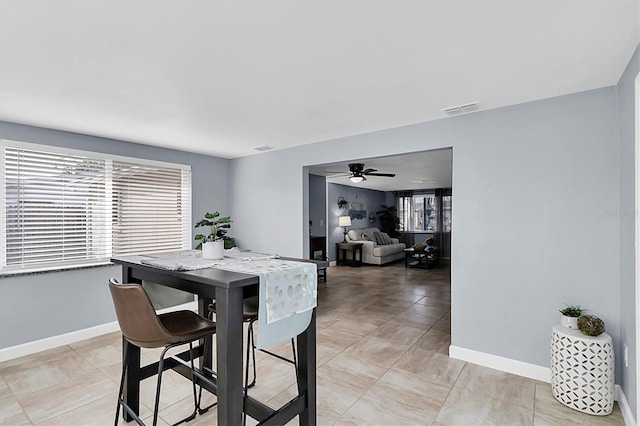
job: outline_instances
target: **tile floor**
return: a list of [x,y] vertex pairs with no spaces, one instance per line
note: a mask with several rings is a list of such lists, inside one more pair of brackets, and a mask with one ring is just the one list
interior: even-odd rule
[[[555,401],[548,384],[455,360],[447,356],[450,339],[450,275],[447,266],[429,270],[407,269],[400,263],[383,267],[329,267],[327,284],[319,284],[317,351],[318,424],[323,425],[580,425],[623,425],[623,419],[617,403],[612,414],[604,417],[591,416],[574,411]],[[113,333],[0,364],[0,425],[112,425],[120,370],[120,333]],[[258,352],[258,383],[249,393],[273,407],[279,407],[296,393],[293,366]],[[191,410],[190,383],[174,373],[168,371],[163,382],[159,425],[169,425]],[[142,385],[142,418],[150,420],[155,381],[147,378]],[[194,425],[216,425],[216,410],[212,410],[187,424]],[[157,361],[158,351],[143,349],[143,362]],[[289,354],[290,345],[281,345],[276,351]]]

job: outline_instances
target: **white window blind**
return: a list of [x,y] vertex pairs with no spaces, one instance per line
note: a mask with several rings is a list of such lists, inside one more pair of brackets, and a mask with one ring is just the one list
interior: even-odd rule
[[151,248],[158,251],[182,249],[183,245],[183,204],[190,203],[186,186],[187,179],[183,179],[183,171],[179,169],[163,168],[148,166],[127,162],[113,162],[113,167],[112,205],[113,209],[113,252],[119,254],[129,254],[147,251]]
[[111,255],[185,249],[190,247],[191,231],[191,175],[189,166],[107,155],[3,140],[1,145],[2,185],[1,201],[3,218],[0,228],[3,237],[0,249],[0,269],[2,273],[65,268],[106,262]]

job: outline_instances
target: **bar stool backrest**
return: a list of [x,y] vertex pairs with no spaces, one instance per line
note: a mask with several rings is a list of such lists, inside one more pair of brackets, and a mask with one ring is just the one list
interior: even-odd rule
[[152,304],[146,292],[142,286],[137,284],[120,284],[113,278],[109,280],[109,286],[120,328],[125,339],[137,346],[147,348],[153,348],[162,347],[176,341],[175,337],[165,329],[158,317]]

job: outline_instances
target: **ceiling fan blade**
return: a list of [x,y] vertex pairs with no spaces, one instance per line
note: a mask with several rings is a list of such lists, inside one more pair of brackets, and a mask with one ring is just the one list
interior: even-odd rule
[[395,177],[395,174],[389,173],[363,173],[366,174],[367,176],[371,176],[388,177]]
[[368,168],[368,169],[363,170],[362,173],[364,174],[368,174],[373,172],[377,172],[377,169]]

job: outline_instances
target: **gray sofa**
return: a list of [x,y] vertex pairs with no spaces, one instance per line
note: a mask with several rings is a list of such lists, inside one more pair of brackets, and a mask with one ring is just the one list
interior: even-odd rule
[[348,242],[357,242],[363,244],[362,253],[363,263],[368,264],[381,265],[404,258],[404,250],[406,247],[404,243],[400,243],[397,238],[391,238],[392,243],[382,245],[377,243],[373,232],[380,232],[379,228],[367,228],[363,229],[353,229],[348,232],[346,238]]

